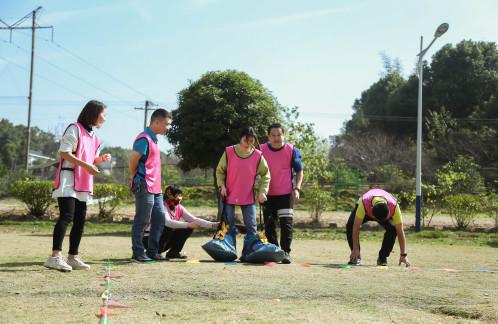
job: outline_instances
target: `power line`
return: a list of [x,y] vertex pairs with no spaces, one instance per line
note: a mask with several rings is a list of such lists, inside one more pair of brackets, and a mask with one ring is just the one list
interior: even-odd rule
[[151,106],[157,106],[159,105],[155,104],[148,100],[146,100],[145,103],[144,107],[136,107],[133,109],[138,110],[144,110],[144,130],[146,129],[147,125],[148,111],[151,110],[156,110],[154,109],[148,108]]
[[[77,80],[84,83],[93,88],[104,93],[120,100],[123,99],[103,89],[84,79],[78,76],[73,73],[62,68],[51,62],[43,57],[39,55],[36,55],[36,57],[62,72],[67,74]],[[29,52],[29,51],[21,47],[16,44],[11,42],[9,44],[25,52]],[[9,42],[3,41],[7,44]]]
[[[143,97],[150,98],[150,96],[139,90],[133,87],[127,83],[120,79],[116,77],[94,64],[85,59],[52,39],[52,40],[47,39],[43,37],[39,36],[40,39],[65,52],[80,61],[96,70],[105,75],[109,78],[125,87],[130,90]],[[21,34],[27,36],[25,33],[19,32]]]
[[[70,89],[59,83],[50,79],[39,73],[35,73],[36,76],[49,82],[67,91],[77,95],[83,98],[86,98],[87,96]],[[10,60],[0,56],[0,60],[1,59],[11,64],[16,67],[29,72],[29,70],[21,65],[18,64]]]
[[[364,115],[363,117],[366,119],[376,121],[398,121],[411,122],[415,122],[417,121],[417,117],[402,116],[394,116],[372,115]],[[465,117],[467,118],[452,118],[452,120],[454,120],[458,122],[467,122],[471,123],[476,122],[476,123],[481,122],[494,122],[498,121],[498,118],[471,118]]]
[[[26,137],[26,157],[25,164],[26,170],[28,170],[30,145],[31,133],[31,121],[32,99],[33,77],[34,64],[35,42],[35,31],[38,29],[50,28],[52,31],[52,37],[53,35],[53,26],[36,26],[36,18],[37,12],[43,7],[39,6],[34,10],[30,13],[26,15],[13,24],[9,25],[3,21],[1,22],[7,27],[0,27],[0,30],[9,30],[10,34],[10,39],[12,39],[12,30],[21,29],[31,29],[31,54],[30,75],[29,86],[28,109],[27,134]],[[31,27],[22,27],[19,25],[30,17],[32,18],[31,23]]]

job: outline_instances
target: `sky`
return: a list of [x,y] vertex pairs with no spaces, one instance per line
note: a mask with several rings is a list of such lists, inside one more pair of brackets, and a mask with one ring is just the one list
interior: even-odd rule
[[[32,125],[47,131],[61,133],[67,124],[75,120],[85,103],[91,99],[101,100],[108,105],[107,121],[97,133],[105,145],[130,147],[135,137],[143,128],[143,111],[134,109],[143,106],[145,100],[150,100],[169,110],[177,109],[177,93],[209,71],[232,69],[243,71],[259,81],[285,106],[299,106],[301,121],[314,123],[316,132],[323,137],[339,134],[344,122],[351,117],[353,103],[383,72],[381,53],[400,60],[405,76],[413,73],[422,35],[426,45],[430,42],[438,25],[445,22],[450,24],[448,32],[435,42],[426,55],[427,60],[446,43],[456,44],[464,39],[495,42],[498,38],[498,0],[464,1],[460,0],[422,1],[359,0],[353,1],[327,0],[255,0],[251,1],[217,0],[149,1],[142,0],[104,1],[14,1],[0,0],[0,19],[10,25],[39,6],[43,7],[38,16],[37,25],[54,27],[53,42],[50,29],[36,30],[33,93]],[[0,118],[6,118],[15,124],[27,124],[31,30],[13,31],[11,43],[9,30],[0,30]],[[170,147],[165,138],[160,140],[160,148],[165,151]],[[31,26],[30,18],[21,26]]]

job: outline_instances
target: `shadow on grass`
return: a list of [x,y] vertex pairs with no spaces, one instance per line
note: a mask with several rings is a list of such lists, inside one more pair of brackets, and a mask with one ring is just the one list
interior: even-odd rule
[[[131,229],[126,231],[125,231],[91,232],[85,232],[82,236],[89,237],[107,237],[111,236],[124,237],[131,237]],[[206,237],[207,241],[214,233],[214,232],[199,230],[201,231],[194,231],[191,235],[190,237]],[[50,233],[27,233],[26,236],[45,237],[50,237],[54,234]]]
[[[45,269],[42,264],[45,262],[37,261],[36,262],[30,261],[22,261],[20,262],[14,262],[0,263],[0,272],[18,272],[35,271],[39,271]],[[13,269],[11,268],[16,268],[33,267],[34,266],[38,267],[40,268],[32,269]]]
[[336,269],[346,269],[353,268],[353,266],[348,265],[345,263],[341,264],[331,263],[333,264],[324,263],[326,264],[314,263],[309,263],[310,266],[315,267],[320,267]]
[[133,263],[131,260],[131,258],[113,258],[107,259],[109,258],[105,258],[103,259],[98,259],[91,262],[87,262],[88,264],[97,265],[95,266],[100,265],[104,266],[106,265],[110,262],[112,267],[112,265],[120,265]]

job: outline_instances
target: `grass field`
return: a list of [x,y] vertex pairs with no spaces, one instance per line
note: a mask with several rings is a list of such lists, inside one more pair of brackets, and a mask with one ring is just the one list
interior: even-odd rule
[[[110,288],[115,299],[132,307],[128,309],[116,310],[122,314],[111,318],[111,323],[160,323],[197,322],[210,323],[283,322],[287,323],[316,322],[328,323],[341,322],[425,323],[430,322],[498,322],[498,272],[475,272],[470,270],[481,269],[498,270],[498,234],[429,231],[417,234],[408,233],[409,258],[415,265],[411,268],[398,267],[396,263],[399,250],[396,245],[387,270],[374,267],[382,232],[362,232],[362,253],[365,266],[348,269],[339,268],[347,259],[349,254],[342,230],[298,230],[293,246],[293,264],[271,266],[214,263],[199,246],[209,239],[207,233],[201,233],[187,241],[185,250],[191,259],[199,259],[201,263],[169,262],[141,265],[129,263],[130,251],[129,224],[88,224],[81,246],[81,256],[92,265],[92,270],[63,273],[45,269],[42,265],[50,251],[52,222],[4,222],[0,223],[1,243],[0,248],[0,323],[98,323],[96,315],[101,301],[99,297],[104,290],[101,271],[107,259],[111,259],[113,273],[125,275]],[[449,273],[443,269],[469,270]],[[243,239],[239,236],[239,246]]]

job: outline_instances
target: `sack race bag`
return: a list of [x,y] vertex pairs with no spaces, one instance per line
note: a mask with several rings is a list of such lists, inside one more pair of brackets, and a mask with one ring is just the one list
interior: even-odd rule
[[252,263],[277,262],[275,263],[281,262],[284,257],[284,251],[274,244],[268,242],[267,238],[263,232],[258,232],[258,235],[253,234],[249,234],[245,236],[243,250],[241,258],[240,257],[241,262]]
[[201,246],[215,261],[222,262],[233,261],[237,259],[236,243],[236,239],[237,229],[231,226],[222,221],[218,230],[211,240]]

